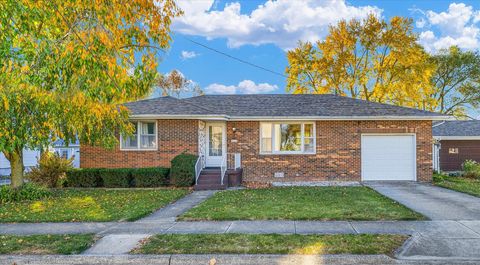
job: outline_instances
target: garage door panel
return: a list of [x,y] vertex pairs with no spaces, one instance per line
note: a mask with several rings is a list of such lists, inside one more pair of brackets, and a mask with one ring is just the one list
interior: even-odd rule
[[362,180],[415,180],[415,137],[412,135],[362,135],[361,149],[362,173]]

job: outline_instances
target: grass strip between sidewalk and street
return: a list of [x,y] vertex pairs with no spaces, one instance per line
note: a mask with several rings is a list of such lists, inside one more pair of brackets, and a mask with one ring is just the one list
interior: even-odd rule
[[165,234],[151,237],[145,241],[140,247],[132,251],[133,254],[303,254],[307,255],[320,254],[382,254],[391,255],[397,248],[401,246],[408,237],[400,235],[371,235],[367,234],[353,235],[293,235],[263,234],[261,235],[251,234]]
[[41,200],[7,203],[0,205],[0,222],[89,222],[98,221],[102,222],[107,221],[132,221],[141,218],[183,197],[190,192],[186,189],[110,189],[97,188],[93,189],[63,189],[55,190],[52,196]]
[[214,196],[183,214],[177,219],[187,221],[210,220],[318,220],[326,221],[331,220],[424,220],[425,217],[367,187],[290,187],[284,188],[250,189],[217,192]]
[[0,254],[22,254],[29,255],[61,254],[67,255],[70,254],[79,254],[92,246],[95,241],[95,235],[91,234],[77,234],[73,235],[34,235],[28,236],[0,235]]

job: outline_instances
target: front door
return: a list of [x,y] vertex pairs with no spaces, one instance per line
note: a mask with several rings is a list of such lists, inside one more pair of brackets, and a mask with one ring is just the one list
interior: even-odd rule
[[206,142],[206,167],[220,167],[222,162],[223,156],[225,155],[226,149],[225,123],[206,123],[206,135],[207,133]]

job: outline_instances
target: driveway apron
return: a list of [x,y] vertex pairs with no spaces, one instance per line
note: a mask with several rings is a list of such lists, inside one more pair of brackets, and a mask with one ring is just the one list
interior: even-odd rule
[[404,182],[395,182],[391,183],[385,182],[373,182],[365,184],[378,192],[424,215],[433,220],[480,220],[480,198],[475,197],[470,195],[422,183]]
[[399,182],[393,183],[382,183],[374,182],[365,184],[378,192],[424,215],[433,220],[429,222],[429,228],[418,231],[414,235],[402,248],[397,254],[397,258],[411,260],[445,259],[450,260],[459,259],[476,260],[480,261],[480,235],[479,231],[480,225],[478,220],[480,220],[480,198],[427,184],[407,182],[403,183]]

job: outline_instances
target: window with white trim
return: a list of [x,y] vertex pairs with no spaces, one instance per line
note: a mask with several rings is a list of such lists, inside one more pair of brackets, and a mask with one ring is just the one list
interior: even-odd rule
[[122,136],[121,143],[121,149],[126,150],[157,150],[157,129],[156,122],[150,121],[136,121],[132,123],[134,127],[134,131],[132,135],[128,136]]
[[272,123],[260,123],[260,153],[265,154],[311,154],[315,153],[315,124],[312,122],[276,122]]

